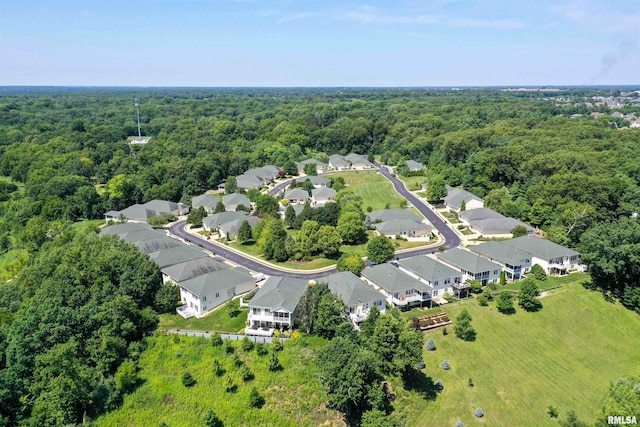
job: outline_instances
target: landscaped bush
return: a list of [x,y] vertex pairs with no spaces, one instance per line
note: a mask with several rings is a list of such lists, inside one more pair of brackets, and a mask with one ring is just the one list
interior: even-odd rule
[[280,369],[281,367],[278,357],[276,353],[277,352],[272,352],[270,357],[269,364],[269,370],[272,371],[276,371]]
[[223,375],[224,374],[224,370],[219,360],[218,359],[214,359],[214,361],[212,363],[212,370],[215,376],[219,377]]
[[256,408],[260,408],[263,406],[264,402],[264,398],[259,394],[258,390],[254,387],[252,387],[249,394],[249,403],[251,407]]
[[549,405],[547,408],[547,412],[550,417],[553,418],[558,418],[558,411],[556,407],[552,405]]
[[262,343],[257,343],[255,347],[257,355],[259,356],[263,356],[268,354],[268,349],[266,345]]
[[444,385],[442,381],[443,380],[439,380],[435,383],[435,387],[437,391],[438,392],[442,392],[444,389]]
[[223,379],[222,384],[226,392],[235,392],[235,391],[237,387],[234,382],[232,377],[230,375],[226,375]]
[[482,418],[484,415],[484,411],[480,408],[478,408],[474,411],[474,415],[479,418]]
[[282,351],[283,349],[283,344],[281,340],[277,337],[274,337],[271,345],[274,351]]
[[433,338],[429,338],[428,342],[427,340],[426,349],[429,351],[435,351],[436,349],[435,340],[434,342]]
[[204,425],[207,427],[222,427],[225,425],[224,424],[213,410],[209,410],[205,416],[204,421]]
[[233,353],[234,351],[234,350],[233,346],[230,340],[224,340],[223,347],[226,353],[229,354]]
[[464,427],[464,423],[462,421],[458,421],[455,426],[456,427]]
[[450,365],[448,361],[446,360],[445,360],[441,363],[441,367],[445,370],[449,370],[450,369]]
[[241,343],[241,347],[243,351],[247,352],[252,350],[254,346],[254,342],[251,340],[250,340],[248,336],[246,336],[242,339]]
[[239,372],[240,378],[245,382],[252,380],[254,376],[249,367],[245,365],[244,365],[240,368]]
[[421,358],[421,359],[415,366],[416,369],[424,369],[426,366],[424,359],[425,358]]
[[[444,336],[448,335],[448,332],[446,327],[444,327],[442,331],[442,333]],[[448,321],[448,318],[446,318],[446,321]]]
[[244,362],[243,362],[237,354],[233,354],[232,359],[233,365],[237,367],[238,367],[242,366]]
[[468,378],[468,386],[473,387],[474,387],[474,384],[472,378]]
[[182,384],[186,387],[191,387],[195,385],[196,381],[193,377],[189,372],[184,372],[181,378]]
[[480,295],[477,299],[479,305],[482,306],[488,306],[488,300],[486,296],[484,295]]

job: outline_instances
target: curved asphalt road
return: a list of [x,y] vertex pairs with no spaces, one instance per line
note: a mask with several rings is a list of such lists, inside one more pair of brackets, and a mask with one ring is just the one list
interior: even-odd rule
[[[274,266],[266,265],[229,249],[222,245],[216,244],[187,232],[184,229],[187,221],[181,220],[172,225],[169,229],[171,233],[194,244],[200,245],[210,252],[223,257],[232,262],[242,266],[250,270],[272,276],[283,276],[308,279],[320,278],[336,272],[336,268],[319,272],[306,272],[302,270],[295,272],[280,269]],[[402,181],[392,175],[387,168],[377,164],[380,174],[390,181],[397,192],[411,203],[439,232],[444,239],[443,248],[450,249],[459,246],[461,241],[458,235],[426,204],[419,198],[407,190]],[[418,248],[396,254],[397,259],[407,258],[412,256],[439,252],[437,246],[427,248]],[[285,181],[267,192],[272,195],[277,194],[287,186],[290,181]]]

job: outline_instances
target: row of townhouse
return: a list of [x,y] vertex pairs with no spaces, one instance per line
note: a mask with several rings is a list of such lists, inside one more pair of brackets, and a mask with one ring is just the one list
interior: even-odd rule
[[244,221],[248,222],[249,226],[253,229],[261,219],[244,211],[230,211],[209,215],[202,220],[204,230],[211,233],[218,232],[220,237],[223,238],[235,239],[241,226]]
[[237,193],[233,193],[222,196],[222,198],[216,195],[206,193],[192,198],[192,206],[194,210],[202,206],[207,213],[213,213],[215,210],[219,202],[222,201],[226,211],[231,211],[235,212],[239,206],[243,206],[249,209],[253,209],[253,204],[245,194]]
[[115,236],[135,245],[153,261],[159,266],[164,283],[172,284],[179,287],[182,305],[176,311],[183,317],[201,317],[220,305],[234,297],[254,290],[257,286],[256,279],[245,269],[241,267],[233,267],[220,257],[213,257],[207,252],[196,246],[188,244],[168,236],[165,231],[152,229],[148,224],[131,222],[105,227],[101,232],[100,236],[109,235]]
[[165,216],[171,214],[177,217],[189,213],[190,207],[184,204],[163,200],[154,199],[144,204],[135,204],[119,211],[112,210],[105,213],[105,218],[106,222],[122,222],[124,221],[142,223],[147,222],[150,218],[158,216]]
[[365,224],[367,228],[374,229],[380,235],[385,235],[394,238],[398,236],[405,238],[428,238],[438,234],[438,230],[434,227],[423,217],[414,212],[407,209],[384,209],[371,212],[365,217]]
[[304,204],[308,202],[312,204],[321,206],[329,202],[333,202],[337,192],[329,187],[322,187],[312,189],[310,195],[308,191],[301,188],[296,188],[288,190],[284,193],[284,198],[289,200],[290,204]]

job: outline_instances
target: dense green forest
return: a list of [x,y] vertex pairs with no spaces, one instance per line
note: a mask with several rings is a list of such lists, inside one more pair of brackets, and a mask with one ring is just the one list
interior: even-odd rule
[[[0,286],[0,415],[11,424],[40,425],[78,422],[115,406],[122,388],[114,383],[120,364],[141,351],[141,337],[155,326],[155,313],[166,308],[158,270],[132,247],[71,227],[75,221],[102,218],[105,211],[155,199],[186,201],[251,167],[273,164],[280,166],[310,157],[326,160],[329,154],[354,152],[373,155],[393,167],[410,158],[428,166],[427,183],[460,186],[484,198],[487,206],[543,229],[549,239],[580,250],[591,271],[594,285],[620,299],[627,307],[640,311],[640,225],[635,217],[640,208],[640,129],[617,129],[625,123],[612,116],[570,118],[571,113],[612,112],[603,106],[587,108],[584,97],[611,93],[582,88],[550,94],[493,90],[351,89],[229,89],[5,90],[0,91],[0,254],[2,279],[10,280]],[[137,134],[134,99],[139,96],[143,134],[153,137],[147,145],[128,145],[127,139]],[[131,324],[119,322],[113,316],[129,317]],[[555,102],[553,97],[565,97],[572,102]],[[640,112],[637,107],[625,107],[624,112]]]

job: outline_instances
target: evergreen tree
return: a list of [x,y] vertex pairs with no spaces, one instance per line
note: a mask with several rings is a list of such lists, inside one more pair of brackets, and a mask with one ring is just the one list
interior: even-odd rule
[[506,290],[502,290],[499,294],[496,300],[496,306],[499,311],[504,314],[511,314],[515,312],[514,305],[514,299],[512,293]]
[[215,214],[227,211],[226,210],[225,206],[221,199],[219,199],[214,210],[214,214]]
[[475,329],[471,325],[472,318],[467,309],[463,309],[457,317],[456,316],[454,327],[454,331],[457,337],[466,341],[472,341],[476,338],[476,333]]
[[244,220],[241,225],[238,231],[237,239],[241,242],[244,243],[249,241],[253,239],[253,236],[251,227],[248,221]]
[[527,278],[521,283],[521,287],[518,296],[518,303],[524,310],[529,311],[535,311],[540,309],[542,305],[540,301],[536,298],[540,295],[540,292],[536,282],[533,278]]
[[295,210],[291,204],[288,204],[286,208],[284,221],[287,227],[292,228],[294,228],[296,221],[296,215]]

